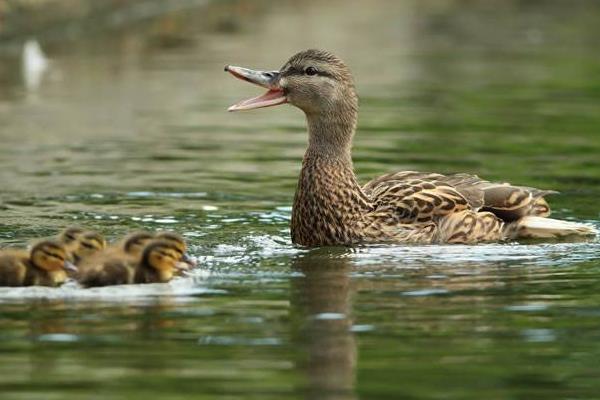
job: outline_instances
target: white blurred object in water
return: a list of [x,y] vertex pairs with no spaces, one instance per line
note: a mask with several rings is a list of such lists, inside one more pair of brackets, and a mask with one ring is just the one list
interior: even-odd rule
[[31,39],[26,41],[23,47],[22,58],[22,73],[25,86],[27,90],[36,90],[40,85],[44,74],[48,67],[48,60],[44,54],[37,40]]

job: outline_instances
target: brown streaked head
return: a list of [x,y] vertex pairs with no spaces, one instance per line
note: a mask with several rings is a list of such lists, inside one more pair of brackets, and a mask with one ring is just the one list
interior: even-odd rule
[[70,244],[76,241],[79,237],[81,235],[86,232],[83,228],[76,226],[72,226],[66,228],[58,234],[58,239],[60,243],[66,244]]
[[172,273],[175,269],[177,264],[181,258],[182,254],[178,247],[174,243],[163,240],[154,240],[147,245],[143,251],[141,263],[143,267],[153,269],[161,273]]
[[145,246],[151,241],[155,238],[154,234],[145,231],[141,231],[132,233],[125,237],[122,246],[123,250],[127,253],[131,255],[137,256],[141,254]]
[[78,246],[71,251],[71,252],[76,263],[85,258],[90,256],[106,248],[106,241],[104,237],[100,234],[96,232],[92,231],[87,231],[78,236],[77,242]]
[[164,231],[156,233],[156,237],[158,239],[168,241],[178,248],[182,255],[179,261],[184,263],[191,267],[195,267],[196,263],[192,257],[187,253],[187,244],[182,236],[174,232]]
[[68,260],[68,254],[64,247],[60,242],[53,240],[45,240],[34,245],[30,252],[30,259],[33,265],[38,268],[47,271],[72,270],[77,271],[76,267]]
[[298,53],[291,57],[282,67],[279,71],[256,71],[240,67],[226,66],[225,70],[240,79],[270,89],[266,94],[258,97],[240,102],[230,107],[228,111],[246,110],[289,103],[301,109],[308,115],[312,114],[329,113],[342,109],[356,112],[358,105],[358,101],[351,73],[343,61],[331,53],[321,50],[309,49]]

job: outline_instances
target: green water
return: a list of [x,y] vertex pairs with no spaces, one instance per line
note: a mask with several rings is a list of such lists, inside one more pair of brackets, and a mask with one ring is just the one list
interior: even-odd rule
[[219,1],[132,23],[58,26],[39,39],[52,63],[37,90],[25,90],[20,74],[19,47],[13,42],[0,44],[0,245],[22,245],[74,223],[96,229],[113,239],[132,229],[172,229],[185,234],[201,267],[191,276],[165,284],[83,290],[70,283],[60,289],[34,288],[0,289],[0,398],[7,399],[539,399],[600,399],[600,240],[571,243],[515,243],[472,246],[381,246],[306,250],[291,246],[288,230],[292,197],[306,140],[302,113],[287,106],[244,113],[226,114],[227,106],[260,91],[223,73],[222,66],[229,63],[257,68],[276,68],[300,48],[321,47],[337,52],[352,67],[361,99],[360,127],[355,144],[355,166],[362,181],[391,170],[410,169],[475,173],[489,178],[562,191],[550,200],[558,217],[600,225],[600,56],[600,5],[593,1],[367,1]]

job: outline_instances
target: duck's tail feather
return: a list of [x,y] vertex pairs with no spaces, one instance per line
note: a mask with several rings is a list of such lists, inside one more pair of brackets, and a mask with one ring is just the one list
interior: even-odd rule
[[594,236],[598,234],[598,230],[591,226],[586,224],[560,220],[536,216],[526,216],[505,226],[505,235],[508,239],[525,238],[537,238],[541,239],[558,238],[573,236],[585,237],[588,236]]

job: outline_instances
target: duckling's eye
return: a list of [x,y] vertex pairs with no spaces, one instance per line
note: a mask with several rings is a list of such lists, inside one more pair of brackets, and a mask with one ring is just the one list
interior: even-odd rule
[[52,258],[57,259],[62,262],[64,261],[64,257],[62,255],[54,253],[48,252],[50,251],[45,250],[43,253],[45,259]]
[[84,242],[81,243],[81,244],[84,248],[89,249],[95,249],[98,247],[95,245],[90,243]]
[[305,74],[311,76],[316,75],[318,73],[317,69],[311,66],[310,66],[305,69]]

